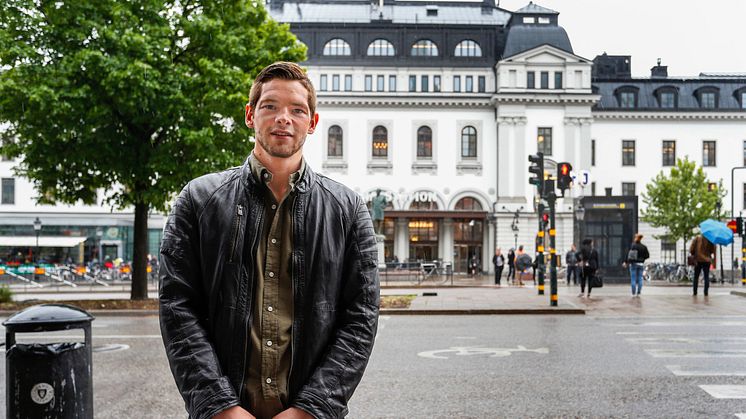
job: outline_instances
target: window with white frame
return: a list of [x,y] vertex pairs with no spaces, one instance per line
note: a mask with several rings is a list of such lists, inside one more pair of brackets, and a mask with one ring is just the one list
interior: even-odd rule
[[432,159],[432,130],[427,126],[423,126],[418,129],[417,134],[417,159]]
[[344,40],[339,38],[335,38],[327,42],[324,46],[322,53],[325,56],[351,56],[351,49],[349,44]]
[[480,45],[476,41],[470,40],[463,40],[456,45],[455,52],[455,57],[482,57],[482,51]]
[[341,127],[337,125],[334,125],[329,128],[328,133],[328,145],[327,156],[330,158],[343,158],[343,131]]
[[1,184],[1,195],[0,204],[6,204],[11,205],[15,204],[15,178],[2,178],[0,182]]
[[384,127],[379,125],[374,128],[372,134],[372,157],[378,159],[388,159],[388,136],[387,129]]
[[393,45],[388,40],[384,39],[377,39],[369,44],[367,51],[367,56],[395,56],[395,49]]
[[467,126],[462,129],[461,134],[461,157],[464,159],[477,159],[477,130],[472,126]]

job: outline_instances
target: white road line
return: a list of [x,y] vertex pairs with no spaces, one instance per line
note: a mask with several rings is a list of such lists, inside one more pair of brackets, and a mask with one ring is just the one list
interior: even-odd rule
[[624,331],[626,332],[616,332],[617,335],[681,335],[685,333],[681,332],[630,332]]
[[735,414],[736,418],[741,419],[746,419],[746,413],[739,413]]
[[709,328],[717,326],[728,327],[732,327],[737,326],[741,327],[746,326],[746,321],[706,321],[692,321],[670,322],[651,322],[629,323],[612,323],[606,325],[613,327],[689,327],[700,326]]
[[648,354],[656,358],[746,358],[746,349],[731,349],[709,350],[676,349],[644,349]]
[[746,376],[746,370],[736,371],[720,371],[700,369],[701,370],[686,370],[679,365],[666,365],[666,368],[670,370],[674,375],[679,376],[736,376],[740,377],[742,376]]
[[625,338],[625,340],[632,343],[645,344],[673,343],[696,344],[706,344],[710,343],[715,344],[742,344],[746,343],[746,338],[742,337],[662,337],[658,338],[654,337],[641,337],[639,338]]
[[[16,336],[16,341],[25,341],[37,339],[83,339],[83,334],[80,335],[32,335]],[[162,339],[161,335],[103,335],[93,334],[91,338],[96,339]]]
[[746,399],[746,385],[700,385],[698,386],[708,393],[713,397],[717,399]]

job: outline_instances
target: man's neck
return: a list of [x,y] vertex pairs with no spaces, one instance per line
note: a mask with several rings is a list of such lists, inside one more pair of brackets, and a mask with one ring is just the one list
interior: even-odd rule
[[302,152],[300,151],[289,157],[285,158],[280,158],[271,156],[262,149],[258,147],[254,149],[254,155],[261,164],[272,174],[272,178],[268,185],[278,203],[285,195],[289,188],[289,179],[291,174],[300,170],[302,161]]

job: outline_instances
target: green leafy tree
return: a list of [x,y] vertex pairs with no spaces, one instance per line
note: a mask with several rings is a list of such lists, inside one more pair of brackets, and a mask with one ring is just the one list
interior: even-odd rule
[[668,175],[662,170],[646,187],[646,191],[642,196],[646,208],[641,211],[642,220],[656,227],[666,228],[667,236],[676,241],[683,239],[685,243],[693,236],[693,229],[700,223],[709,218],[719,219],[722,199],[725,194],[721,179],[714,189],[710,189],[710,184],[702,168],[687,159],[677,159],[676,165],[672,167]]
[[16,172],[34,181],[39,203],[96,203],[102,190],[105,203],[117,209],[135,208],[132,299],[146,298],[147,217],[150,210],[167,211],[169,202],[187,181],[202,174],[239,164],[250,151],[249,132],[242,121],[251,81],[261,68],[277,60],[304,61],[306,49],[286,27],[270,19],[262,4],[248,1],[78,0],[69,2],[38,0],[4,0],[0,16],[0,121],[10,125],[1,135],[4,155],[23,158]]

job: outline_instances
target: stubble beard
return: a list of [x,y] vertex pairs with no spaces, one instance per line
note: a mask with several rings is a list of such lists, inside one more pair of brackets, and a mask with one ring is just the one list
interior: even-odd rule
[[281,144],[271,144],[271,142],[265,139],[264,136],[257,135],[257,141],[268,155],[275,158],[288,158],[296,154],[300,150],[301,150],[305,142],[306,138],[305,136],[297,141],[294,138],[292,142]]

